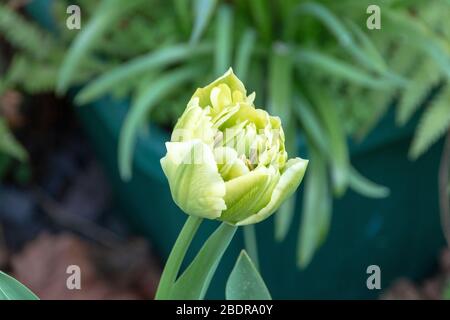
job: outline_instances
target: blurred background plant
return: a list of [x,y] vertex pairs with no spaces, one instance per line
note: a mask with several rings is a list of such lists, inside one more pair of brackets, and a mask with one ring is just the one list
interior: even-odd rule
[[[17,52],[12,61],[1,61],[5,72],[2,78],[0,95],[10,90],[20,90],[30,93],[54,89],[61,94],[72,88],[88,83],[75,93],[75,102],[81,106],[107,95],[131,101],[120,135],[118,157],[121,176],[126,180],[131,179],[133,154],[136,139],[150,121],[164,128],[173,126],[194,89],[222,74],[230,65],[251,91],[257,91],[256,105],[268,109],[281,117],[292,144],[286,147],[292,157],[298,153],[298,145],[306,145],[311,168],[306,179],[301,224],[298,236],[297,259],[299,266],[305,267],[324,240],[330,225],[333,197],[342,197],[349,188],[368,197],[381,198],[388,196],[389,190],[372,182],[359,173],[350,163],[349,144],[361,142],[393,105],[398,125],[403,126],[419,113],[420,117],[409,153],[410,159],[416,159],[428,150],[450,127],[450,90],[448,83],[450,72],[450,2],[446,0],[396,0],[246,1],[192,0],[157,1],[131,0],[126,2],[115,0],[92,1],[80,0],[76,2],[82,7],[83,26],[80,33],[65,29],[67,1],[53,1],[53,10],[57,23],[51,33],[25,20],[4,3],[0,7],[0,31]],[[295,210],[294,196],[275,216],[275,238],[281,242],[289,231]],[[374,3],[382,6],[382,30],[366,30],[367,7]],[[246,234],[250,244],[253,230],[247,229]]]

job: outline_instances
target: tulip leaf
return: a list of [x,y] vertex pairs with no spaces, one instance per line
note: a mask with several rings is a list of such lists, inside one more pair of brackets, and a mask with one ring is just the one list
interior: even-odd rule
[[228,279],[226,285],[226,300],[270,300],[272,299],[268,289],[263,280],[256,267],[245,250],[242,250]]
[[205,69],[197,66],[187,66],[189,67],[180,68],[159,78],[153,82],[148,84],[147,90],[143,90],[142,94],[138,96],[135,103],[133,104],[124,121],[123,127],[120,133],[119,141],[118,154],[119,169],[122,179],[129,180],[132,174],[132,159],[135,142],[139,128],[145,123],[146,117],[155,105],[180,86],[188,81],[193,79],[199,75]]
[[12,277],[0,271],[0,300],[39,300],[39,298],[25,286],[18,281]]
[[220,75],[224,73],[231,65],[232,46],[233,22],[233,12],[227,5],[223,5],[219,8],[217,16],[216,33],[215,58],[215,74]]
[[214,274],[225,251],[229,245],[236,231],[237,227],[222,223],[211,236],[210,236],[191,263],[177,280],[172,288],[169,299],[181,300],[203,300]]
[[251,224],[242,227],[243,231],[244,239],[244,244],[246,249],[248,253],[255,265],[258,270],[259,268],[258,250],[257,241],[256,230],[255,225]]
[[247,76],[249,66],[250,66],[252,54],[255,46],[256,39],[256,35],[253,29],[248,28],[243,34],[240,40],[239,45],[237,49],[235,66],[236,70],[236,73],[241,80],[245,83]]
[[200,38],[205,30],[210,19],[211,18],[217,3],[217,0],[194,0],[194,13],[195,17],[193,29],[190,40],[191,44],[197,43]]
[[96,79],[80,91],[76,97],[76,103],[81,105],[100,97],[108,92],[113,87],[127,82],[149,72],[158,70],[169,65],[186,59],[192,56],[205,54],[211,52],[211,45],[202,43],[193,47],[186,44],[181,44],[165,47],[134,59],[121,65]]
[[389,188],[379,185],[369,180],[360,174],[355,168],[351,167],[350,170],[349,183],[349,187],[360,194],[370,198],[384,198],[389,196],[390,192]]
[[316,250],[322,243],[328,231],[331,219],[332,199],[328,188],[326,160],[321,153],[316,150],[314,146],[308,143],[309,156],[310,160],[308,169],[306,175],[305,188],[302,215],[297,250],[297,262],[300,268],[304,268],[309,264]]

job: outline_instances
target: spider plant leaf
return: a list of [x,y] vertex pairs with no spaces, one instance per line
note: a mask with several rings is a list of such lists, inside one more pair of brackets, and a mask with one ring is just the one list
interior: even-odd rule
[[[292,80],[293,74],[292,55],[290,49],[282,43],[279,43],[274,46],[270,62],[269,79],[269,88],[270,92],[269,103],[269,108],[271,113],[280,117],[282,121],[285,130],[286,142],[286,150],[291,158],[297,154],[295,127],[292,115]],[[275,237],[278,241],[282,241],[288,233],[293,217],[295,210],[295,196],[292,196],[284,202],[275,216]]]
[[271,300],[271,295],[256,267],[245,250],[242,250],[231,272],[226,284],[226,300]]
[[143,90],[141,95],[137,97],[136,101],[132,106],[125,119],[119,138],[118,155],[119,169],[122,179],[129,180],[132,174],[132,157],[137,135],[140,128],[141,128],[149,113],[161,100],[178,89],[178,87],[185,83],[194,79],[205,69],[197,66],[187,66],[189,67],[180,68],[164,75],[147,85],[147,90]]
[[[75,75],[77,68],[88,53],[95,45],[105,32],[125,11],[120,0],[103,0],[96,11],[96,13],[83,28],[71,45],[68,52],[65,57],[60,70],[58,80],[56,91],[60,94],[64,93],[68,88]],[[125,8],[131,8],[132,6],[126,4]]]
[[336,106],[333,104],[331,99],[326,92],[319,92],[315,87],[309,86],[308,91],[311,95],[312,102],[315,106],[321,121],[328,135],[329,147],[328,159],[331,165],[331,173],[334,191],[334,194],[339,197],[343,195],[348,187],[349,179],[349,170],[350,166],[349,159],[349,154],[345,132],[338,114]]
[[180,44],[163,48],[158,50],[134,59],[121,65],[96,79],[78,93],[75,100],[77,104],[82,105],[100,97],[116,86],[122,85],[144,74],[158,70],[174,63],[182,61],[190,57],[198,55],[203,55],[211,52],[211,45],[207,44],[199,44],[194,47],[186,44]]
[[219,7],[217,15],[216,33],[215,56],[215,75],[218,76],[222,74],[231,66],[233,33],[233,11],[227,5],[223,5]]
[[203,33],[207,27],[210,20],[212,16],[218,0],[194,0],[194,24],[193,29],[191,35],[190,43],[192,44],[197,43],[200,39]]
[[378,78],[373,76],[365,71],[345,62],[320,52],[320,51],[312,49],[300,49],[295,52],[297,66],[301,68],[306,65],[319,69],[329,74],[349,81],[371,89],[390,89],[394,84],[390,81],[383,78]]
[[300,268],[305,268],[311,261],[314,254],[325,238],[329,228],[331,217],[332,203],[331,196],[328,189],[327,170],[326,160],[321,154],[312,144],[308,144],[309,158],[311,164],[306,174],[306,178],[302,214],[300,228],[298,236],[297,253],[297,263]]
[[308,100],[298,91],[294,98],[293,109],[295,115],[305,133],[314,145],[322,154],[326,154],[328,151],[328,144],[327,140],[328,138],[323,127]]
[[263,40],[267,42],[271,41],[272,37],[272,25],[270,9],[270,1],[266,0],[261,0],[257,1],[249,1],[251,13],[255,21],[258,31],[261,35]]
[[349,183],[349,187],[360,194],[366,197],[371,198],[385,198],[389,196],[390,192],[389,188],[379,185],[369,180],[365,177],[360,174],[355,168],[351,167],[350,170]]
[[253,29],[247,28],[243,34],[240,40],[237,50],[236,57],[236,61],[235,65],[236,73],[243,82],[245,83],[247,76],[248,70],[250,66],[253,52],[255,45],[256,39],[256,35]]

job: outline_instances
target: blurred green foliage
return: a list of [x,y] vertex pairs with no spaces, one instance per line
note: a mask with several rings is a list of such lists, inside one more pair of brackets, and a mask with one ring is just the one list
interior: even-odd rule
[[[45,32],[13,12],[4,5],[0,5],[0,32],[18,50],[1,82],[1,89],[18,86],[29,92],[57,89],[60,94],[76,84],[82,84],[92,79],[76,96],[75,101],[80,105],[88,103],[106,94],[131,98],[130,110],[124,121],[119,148],[120,172],[125,179],[130,177],[133,150],[140,128],[151,121],[167,127],[173,125],[195,88],[209,82],[231,66],[248,87],[257,92],[256,104],[281,117],[290,143],[287,147],[291,156],[295,156],[298,136],[306,141],[311,166],[306,179],[301,228],[299,233],[298,264],[305,267],[325,238],[330,222],[333,195],[340,198],[349,187],[366,196],[380,198],[388,195],[389,190],[366,179],[351,166],[347,140],[360,141],[373,129],[392,103],[396,102],[398,125],[405,125],[427,100],[410,151],[410,158],[417,158],[439,139],[450,126],[450,89],[448,82],[450,69],[450,0],[339,0],[220,1],[216,0],[124,1],[110,0],[94,1],[78,0],[82,13],[82,32],[66,30],[65,25],[67,1],[54,1],[54,12],[60,28],[54,33]],[[293,196],[276,216],[276,239],[283,240],[289,230],[295,206]],[[382,30],[366,29],[367,7],[377,3],[381,8]],[[437,92],[428,100],[429,94],[437,88]]]

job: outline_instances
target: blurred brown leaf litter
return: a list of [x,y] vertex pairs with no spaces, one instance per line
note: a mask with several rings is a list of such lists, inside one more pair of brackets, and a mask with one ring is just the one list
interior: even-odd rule
[[383,293],[380,298],[384,300],[434,300],[449,299],[446,295],[450,282],[450,249],[443,249],[439,258],[439,268],[437,273],[433,276],[418,284],[409,279],[403,278],[396,280],[390,287],[390,288]]
[[[19,281],[24,283],[42,299],[74,300],[83,299],[149,299],[153,298],[156,286],[159,279],[159,267],[154,264],[148,253],[148,247],[145,241],[141,240],[130,241],[115,249],[106,249],[98,245],[95,245],[69,233],[62,233],[54,236],[48,233],[42,233],[38,238],[31,242],[18,254],[13,256],[11,261],[12,271]],[[67,289],[66,281],[70,274],[65,273],[69,265],[78,265],[81,271],[81,289]]]

